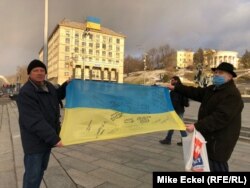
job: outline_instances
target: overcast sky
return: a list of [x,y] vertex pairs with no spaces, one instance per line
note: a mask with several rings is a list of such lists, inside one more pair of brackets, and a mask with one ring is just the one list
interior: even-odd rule
[[[101,19],[101,25],[108,28],[126,35],[126,39],[125,54],[135,55],[154,47],[158,47],[162,45],[168,44],[177,50],[185,49],[189,48],[195,51],[199,48],[207,48],[238,51],[241,56],[246,50],[250,50],[250,0],[125,0],[49,0],[49,35],[58,23],[64,18],[78,22],[84,22],[87,16],[93,16]],[[44,0],[0,0],[0,16],[1,20],[0,25],[0,75],[8,76],[16,73],[17,66],[26,65],[33,59],[38,57],[38,53],[43,44],[44,20]]]

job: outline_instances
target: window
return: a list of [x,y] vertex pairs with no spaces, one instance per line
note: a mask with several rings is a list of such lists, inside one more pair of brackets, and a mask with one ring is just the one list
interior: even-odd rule
[[103,36],[103,43],[106,43],[106,36]]
[[69,68],[69,63],[66,62],[65,64],[65,68]]
[[116,40],[117,45],[118,44],[120,44],[120,39],[118,37]]
[[69,44],[70,42],[70,38],[65,38],[65,43]]
[[106,49],[106,44],[102,44],[102,48],[105,49]]
[[100,35],[96,35],[96,42],[100,42]]
[[74,61],[78,61],[78,55],[75,55],[74,57]]
[[93,36],[94,35],[90,34],[88,35],[90,40],[93,40]]
[[75,45],[79,46],[79,40],[77,38],[75,41]]
[[66,37],[70,37],[70,31],[68,30],[64,31],[66,32]]
[[85,39],[86,34],[83,32],[82,35],[82,39]]
[[79,32],[75,33],[75,38],[79,38],[79,33],[77,33]]
[[65,52],[70,52],[70,47],[69,46],[65,46]]
[[69,59],[69,56],[65,56],[65,61],[69,61],[70,57]]
[[112,45],[109,45],[109,49],[111,52],[112,48]]
[[77,53],[79,53],[79,48],[77,47],[75,47],[74,51]]

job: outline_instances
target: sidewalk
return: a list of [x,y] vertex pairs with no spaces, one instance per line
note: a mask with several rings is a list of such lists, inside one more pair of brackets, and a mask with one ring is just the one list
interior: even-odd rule
[[[81,188],[85,187],[90,188],[118,188],[122,187],[129,188],[152,188],[152,171],[184,171],[182,147],[175,145],[180,139],[180,134],[176,131],[173,138],[172,145],[161,145],[158,141],[164,137],[166,133],[166,131],[112,140],[93,142],[53,149],[49,165],[44,177],[41,188]],[[12,101],[7,104],[0,106],[0,187],[7,188],[22,188],[23,163],[23,155],[19,131],[17,105]],[[229,162],[230,171],[250,171],[250,144],[239,141]]]

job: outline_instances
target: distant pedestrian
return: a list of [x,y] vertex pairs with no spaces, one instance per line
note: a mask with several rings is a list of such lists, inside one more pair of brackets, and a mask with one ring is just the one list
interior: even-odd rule
[[47,68],[40,60],[32,60],[28,66],[27,71],[29,78],[28,80],[20,90],[17,100],[17,104],[19,112],[19,121],[22,144],[24,152],[24,164],[25,170],[23,178],[23,188],[39,188],[45,171],[48,165],[50,155],[52,147],[61,147],[63,145],[59,136],[60,128],[60,123],[59,119],[60,115],[59,105],[59,101],[65,98],[67,81],[57,89],[49,82],[44,80],[47,73]]
[[213,85],[204,88],[187,86],[181,84],[173,85],[168,84],[167,87],[171,90],[179,93],[201,103],[198,115],[198,121],[193,124],[187,124],[185,129],[189,132],[193,132],[194,128],[202,134],[207,142],[207,149],[210,171],[215,172],[229,172],[228,161],[230,158],[240,134],[241,124],[241,113],[244,106],[241,95],[234,82],[233,78],[237,76],[231,63],[223,62],[217,67],[211,69],[214,73],[213,80]]
[[[189,102],[188,98],[174,91],[171,91],[170,93],[170,97],[175,111],[182,120],[185,111],[185,107],[187,107],[189,106]],[[166,144],[169,145],[171,144],[172,136],[174,132],[174,130],[169,130],[165,138],[165,139],[158,141],[162,144]],[[179,77],[177,76],[173,76],[171,80],[171,85],[181,84],[181,81]],[[182,131],[182,129],[180,132],[182,137],[186,137],[187,135],[186,131]],[[177,145],[182,146],[182,142],[178,142]]]

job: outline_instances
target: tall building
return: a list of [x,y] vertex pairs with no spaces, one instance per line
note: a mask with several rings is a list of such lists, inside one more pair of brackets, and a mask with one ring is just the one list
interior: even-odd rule
[[189,66],[193,65],[193,58],[194,52],[185,50],[180,50],[182,51],[177,51],[176,54],[176,66],[179,68],[185,68]]
[[[56,26],[49,38],[48,43],[48,80],[52,81],[52,82],[61,84],[66,80],[73,75],[76,78],[80,78],[86,80],[96,80],[123,83],[124,52],[125,40],[125,36],[119,33],[117,33],[107,28],[101,26],[100,19],[92,17],[88,17],[85,23],[74,22],[64,19]],[[42,61],[43,58],[43,49],[40,49],[39,56]]]

